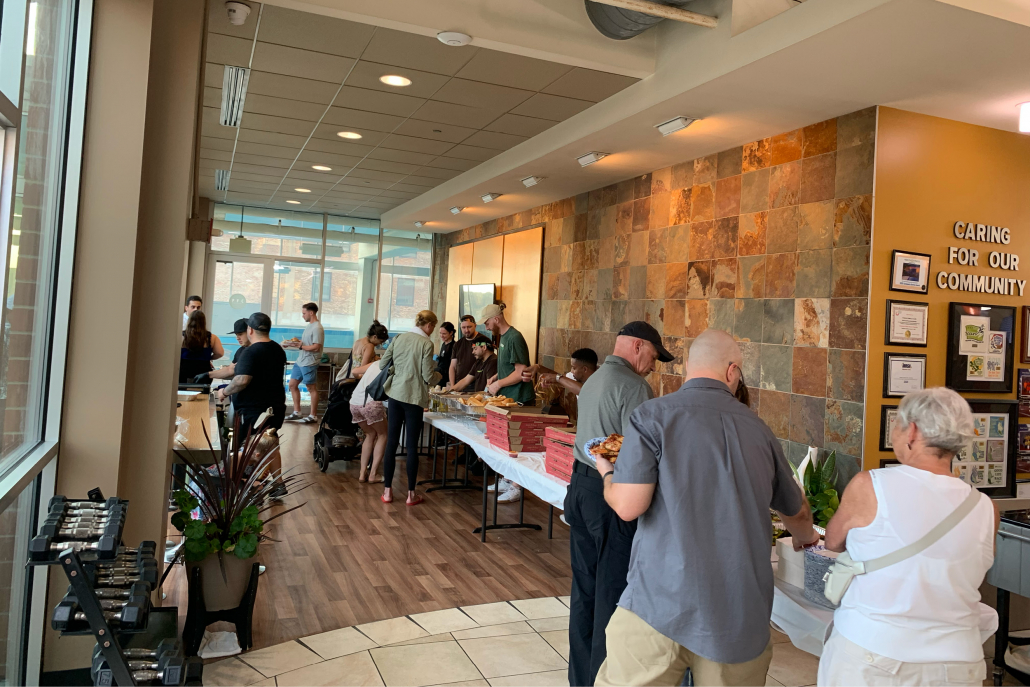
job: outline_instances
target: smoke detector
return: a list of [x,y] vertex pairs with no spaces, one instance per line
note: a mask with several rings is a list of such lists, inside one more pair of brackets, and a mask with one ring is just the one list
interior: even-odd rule
[[228,17],[230,23],[237,26],[243,25],[251,12],[250,6],[242,2],[231,1],[225,2],[225,7]]
[[467,45],[471,43],[472,37],[466,34],[459,32],[448,31],[438,32],[437,36],[438,40],[446,45],[454,47],[458,47]]

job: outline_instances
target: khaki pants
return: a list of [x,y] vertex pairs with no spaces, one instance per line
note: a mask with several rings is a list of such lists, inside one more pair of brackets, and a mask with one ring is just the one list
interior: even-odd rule
[[940,663],[907,663],[876,654],[852,642],[835,631],[824,646],[819,665],[817,684],[821,687],[848,686],[876,686],[880,687],[944,685],[951,686],[967,686],[982,685],[987,673],[985,661]]
[[600,668],[595,683],[596,687],[642,685],[679,686],[687,667],[691,669],[695,685],[700,687],[715,686],[743,686],[764,685],[772,656],[771,642],[761,655],[750,661],[732,664],[718,663],[697,655],[655,630],[638,616],[619,606],[606,629],[607,658]]

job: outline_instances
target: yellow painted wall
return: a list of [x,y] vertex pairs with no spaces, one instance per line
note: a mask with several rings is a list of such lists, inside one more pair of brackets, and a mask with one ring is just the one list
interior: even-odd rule
[[444,320],[452,322],[457,329],[459,325],[459,285],[471,283],[473,255],[473,244],[465,244],[460,246],[456,246],[449,249],[446,299]]
[[[894,455],[878,451],[881,405],[896,405],[899,399],[882,399],[883,359],[885,351],[927,354],[927,386],[944,386],[947,349],[948,303],[965,302],[1017,307],[1017,338],[1014,362],[1018,369],[1022,318],[1018,308],[1030,302],[1030,282],[1023,297],[938,289],[935,276],[942,270],[1030,280],[1030,137],[889,108],[880,107],[877,131],[867,370],[864,468],[878,468],[880,460]],[[885,346],[884,339],[887,299],[930,303],[927,348]],[[888,290],[891,256],[894,249],[931,254],[931,282],[927,296]],[[975,222],[1011,228],[1012,238],[1008,247],[956,239],[952,232],[955,221]],[[979,268],[948,264],[948,246],[976,247],[982,256]],[[1023,268],[1015,272],[987,267],[987,255],[992,249],[1018,254]],[[970,393],[966,397],[1015,398],[1014,385],[1012,394]]]

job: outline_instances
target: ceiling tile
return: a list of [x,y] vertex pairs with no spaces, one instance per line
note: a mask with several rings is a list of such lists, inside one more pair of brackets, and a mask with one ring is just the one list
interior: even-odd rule
[[446,156],[439,156],[430,161],[427,166],[460,171],[466,171],[480,164],[474,160],[462,159]]
[[[327,124],[323,123],[316,128],[313,135],[316,138],[332,141],[342,141],[362,145],[375,146],[382,142],[389,134],[386,133],[361,127],[345,126],[334,124]],[[348,139],[337,136],[340,131],[346,131],[358,133],[363,137],[360,139]]]
[[357,165],[357,170],[381,171],[393,173],[408,174],[413,172],[418,169],[418,165],[412,164],[395,162],[383,160],[365,159]]
[[293,158],[288,158],[274,157],[240,151],[237,151],[234,162],[234,166],[238,163],[251,164],[249,165],[286,169],[292,164]]
[[380,27],[362,55],[364,59],[384,64],[428,71],[440,74],[453,75],[465,65],[478,49],[472,46],[453,47],[444,45],[434,37],[419,35]]
[[501,114],[504,110],[478,108],[434,101],[428,101],[412,115],[413,119],[432,122],[437,122],[479,129],[488,124]]
[[456,170],[444,169],[436,167],[423,166],[416,171],[419,176],[436,179],[441,181],[453,178],[459,175],[462,171]]
[[232,152],[234,143],[233,139],[225,139],[202,136],[201,146],[206,149]]
[[354,63],[354,59],[263,42],[259,40],[253,56],[253,69],[261,71],[333,83],[337,84],[341,83]]
[[383,148],[378,148],[369,153],[369,157],[374,159],[408,163],[413,164],[424,164],[436,156],[427,154],[414,152],[394,150]]
[[351,168],[361,161],[362,157],[358,156],[330,153],[330,152],[306,150],[299,155],[298,164],[302,164],[308,166],[312,164],[325,164],[334,168],[345,169]]
[[322,124],[338,126],[338,130],[350,129],[364,134],[366,129],[374,131],[391,132],[404,121],[403,117],[379,114],[362,110],[340,107],[333,107],[326,113]]
[[420,185],[415,185],[403,183],[400,183],[392,187],[397,190],[408,191],[415,193],[420,194],[428,190],[427,187]]
[[327,105],[332,102],[339,86],[328,82],[289,76],[281,74],[254,70],[251,74],[248,89],[248,97],[253,93],[280,98]]
[[235,127],[230,127],[221,125],[219,120],[220,116],[220,108],[205,107],[203,112],[202,123],[202,135],[218,138],[222,138],[235,139],[237,130]]
[[525,141],[529,137],[518,136],[502,133],[487,131],[480,131],[466,139],[463,144],[498,150],[505,150],[515,146]]
[[497,155],[500,151],[492,149],[479,147],[463,144],[459,144],[447,152],[448,156],[458,158],[478,161],[481,162],[489,159]]
[[[252,39],[235,37],[209,32],[206,58],[208,62],[224,65],[247,67],[250,63],[251,50],[253,43]],[[218,70],[218,80],[220,85],[224,68]]]
[[238,169],[239,165],[234,165],[231,176],[231,180],[241,182],[250,182],[271,183],[277,185],[282,179],[282,175],[274,175],[256,174],[244,172]]
[[397,93],[390,93],[344,86],[334,103],[335,106],[404,117],[409,117],[425,100]]
[[318,138],[312,138],[306,147],[305,154],[309,153],[317,157],[318,153],[327,153],[359,157],[363,157],[373,150],[373,146],[369,145],[365,145],[364,141],[358,142],[346,141],[337,137],[335,140]]
[[395,131],[399,134],[454,143],[460,143],[475,132],[475,129],[445,124],[409,119],[401,124]]
[[545,93],[594,102],[599,102],[637,82],[636,78],[582,68],[576,68],[541,90]]
[[540,91],[573,68],[566,65],[488,49],[480,49],[473,57],[456,75],[460,78],[533,91]]
[[296,157],[299,148],[246,142],[239,142],[236,148],[237,154],[244,153],[274,157],[278,157],[291,160]]
[[287,168],[281,167],[276,167],[261,165],[254,165],[242,162],[238,158],[233,164],[233,175],[238,172],[247,174],[275,176],[277,178],[281,178],[285,173]]
[[485,130],[527,137],[532,137],[555,125],[555,121],[506,113],[486,126]]
[[[427,98],[431,96],[448,81],[448,76],[408,68],[385,65],[361,59],[347,78],[347,85],[360,88],[417,97]],[[384,84],[379,80],[382,75],[399,75],[409,78],[412,83],[405,87],[397,87]]]
[[431,188],[440,185],[444,181],[437,178],[418,175],[413,174],[407,177],[402,183],[423,186]]
[[297,165],[290,171],[290,176],[299,180],[309,180],[315,182],[323,182],[328,180],[334,183],[341,177],[354,168],[338,167],[334,167],[328,172],[322,172],[311,169],[310,165],[306,165],[304,162],[298,161]]
[[449,81],[433,96],[432,100],[460,105],[497,110],[498,115],[515,107],[532,96],[534,92],[485,83],[454,78]]
[[511,113],[534,117],[562,121],[569,118],[590,107],[593,103],[587,101],[546,94],[538,93],[517,107],[513,109]]
[[232,175],[229,186],[230,190],[238,191],[242,190],[252,192],[266,191],[270,194],[275,191],[279,186],[279,182],[261,182],[238,180]]
[[261,143],[284,147],[299,150],[304,144],[306,140],[306,136],[298,136],[274,132],[263,131],[243,128],[240,131],[239,141],[251,143]]
[[426,153],[437,155],[442,154],[454,146],[452,143],[394,134],[387,137],[381,145],[385,148]]
[[[244,112],[240,122],[243,129],[283,133],[301,137],[305,140],[313,128],[313,123],[308,121],[248,112]],[[305,141],[301,140],[300,145]]]
[[261,41],[335,55],[356,58],[361,54],[375,30],[373,26],[327,16],[304,12],[268,5],[264,10],[259,37]]
[[[378,180],[393,183],[400,181],[406,177],[408,172],[402,173],[363,168],[360,164],[349,173],[348,178],[359,179],[363,180],[367,179],[372,180]],[[414,165],[410,167],[417,169]]]
[[[320,119],[327,109],[324,104],[294,100],[258,94],[250,92],[245,101],[244,112],[283,117],[306,121],[312,124]],[[220,108],[220,99],[215,106]],[[217,96],[220,98],[220,91]],[[209,91],[213,89],[205,89]]]

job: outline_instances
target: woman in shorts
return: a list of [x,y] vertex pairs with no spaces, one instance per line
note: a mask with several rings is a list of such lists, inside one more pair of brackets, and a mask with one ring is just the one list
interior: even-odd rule
[[385,452],[387,440],[387,416],[384,404],[365,395],[365,387],[380,374],[379,361],[371,361],[352,393],[350,409],[354,423],[360,427],[365,436],[362,445],[358,482],[378,483],[383,481],[376,476]]

